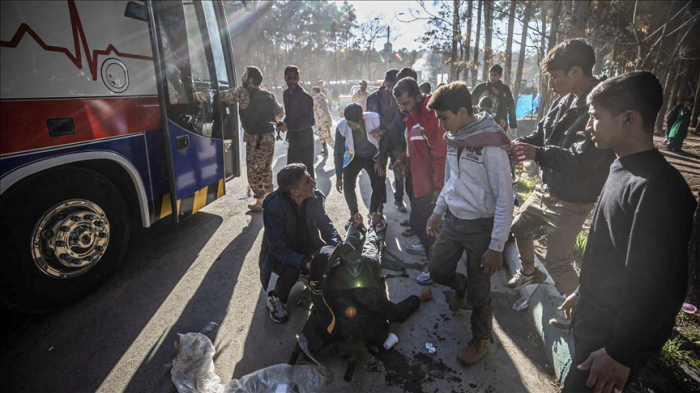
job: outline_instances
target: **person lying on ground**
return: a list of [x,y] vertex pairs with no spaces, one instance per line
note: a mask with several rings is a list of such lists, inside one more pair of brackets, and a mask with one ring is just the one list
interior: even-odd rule
[[309,276],[309,286],[316,295],[313,310],[304,332],[312,345],[312,351],[321,345],[335,340],[360,339],[374,345],[381,345],[388,336],[390,322],[403,322],[418,309],[422,303],[431,299],[432,293],[430,289],[424,289],[417,295],[412,295],[400,302],[394,303],[388,299],[384,279],[380,276],[381,268],[380,263],[381,241],[376,230],[382,226],[371,225],[366,229],[361,214],[356,214],[353,225],[349,227],[346,241],[336,246],[324,246],[312,258]]

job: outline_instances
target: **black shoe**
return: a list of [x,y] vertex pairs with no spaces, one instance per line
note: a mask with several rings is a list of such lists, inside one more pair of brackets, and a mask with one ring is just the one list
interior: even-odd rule
[[273,322],[280,323],[285,323],[288,319],[288,315],[285,306],[272,290],[268,295],[267,300],[267,306],[269,315]]

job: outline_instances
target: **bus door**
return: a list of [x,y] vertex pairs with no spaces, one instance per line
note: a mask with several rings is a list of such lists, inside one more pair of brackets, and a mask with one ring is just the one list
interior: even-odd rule
[[[169,197],[173,220],[177,222],[224,195],[227,175],[225,159],[228,147],[229,155],[238,156],[237,113],[229,106],[221,104],[218,99],[218,91],[234,85],[235,76],[228,73],[234,69],[230,63],[232,57],[225,55],[216,16],[217,11],[211,1],[185,1],[158,1],[148,2],[151,32],[161,113],[161,122],[164,133],[167,159],[164,171],[168,178],[170,187]],[[238,175],[238,161],[229,166],[229,174]],[[223,143],[226,138],[228,146]]]

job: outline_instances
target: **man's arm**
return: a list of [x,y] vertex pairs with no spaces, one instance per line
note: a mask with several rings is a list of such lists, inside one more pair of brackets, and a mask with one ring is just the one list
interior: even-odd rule
[[272,96],[274,102],[275,108],[275,118],[277,122],[280,122],[285,116],[284,106],[280,105],[275,96],[274,93],[270,93]]
[[435,191],[441,191],[444,185],[445,177],[446,147],[446,143],[444,137],[444,130],[439,125],[439,120],[435,117],[428,122],[425,128],[426,135],[429,139],[432,171],[432,184]]
[[334,160],[336,176],[337,180],[342,180],[343,163],[344,159],[346,138],[342,136],[337,126],[336,128],[335,138],[334,153]]
[[513,129],[517,128],[516,109],[513,95],[509,87],[504,85],[504,87],[506,90],[506,103],[508,118],[510,124],[510,128]]
[[611,162],[614,152],[610,149],[599,149],[595,147],[590,134],[584,131],[577,132],[577,141],[569,149],[551,145],[537,147],[536,152],[535,159],[539,165],[551,168],[558,172],[575,176],[583,176],[596,170],[602,165]]
[[494,251],[502,252],[505,244],[509,235],[513,214],[514,207],[513,198],[513,189],[510,168],[510,162],[507,153],[499,147],[490,146],[485,148],[484,155],[484,162],[491,190],[496,199],[494,221],[489,248]]
[[616,361],[628,367],[633,366],[633,360],[639,352],[660,348],[668,338],[674,325],[676,316],[682,305],[686,293],[687,279],[687,247],[692,229],[693,202],[688,202],[689,197],[683,198],[677,183],[664,179],[653,179],[641,191],[630,196],[632,203],[638,198],[633,225],[630,232],[624,277],[620,285],[624,299],[613,323],[613,339],[605,348],[608,354]]
[[558,107],[560,101],[564,97],[560,97],[553,102],[549,109],[547,115],[543,119],[538,122],[535,130],[529,135],[522,137],[518,138],[513,142],[520,142],[530,144],[536,146],[544,146],[545,139],[544,130],[544,125],[546,120],[556,117],[557,111],[559,110]]
[[302,263],[306,258],[305,256],[292,250],[285,237],[285,220],[279,215],[270,213],[268,210],[263,210],[263,219],[265,231],[265,235],[268,239],[271,253],[280,261],[284,264],[293,266],[299,269],[302,267]]
[[371,312],[381,316],[391,322],[404,322],[421,304],[419,296],[411,295],[399,303],[394,303],[387,299],[386,294],[381,287],[354,289],[354,293],[356,300]]
[[220,92],[219,98],[222,102],[230,105],[236,102],[240,103],[239,104],[239,108],[242,110],[246,109],[249,105],[250,101],[249,95],[246,89],[241,86],[235,88],[224,90]]
[[327,245],[335,245],[341,242],[341,238],[339,235],[325,209],[325,197],[320,193],[322,192],[317,192],[315,198],[319,198],[320,207],[316,218],[317,226],[320,232],[322,238]]

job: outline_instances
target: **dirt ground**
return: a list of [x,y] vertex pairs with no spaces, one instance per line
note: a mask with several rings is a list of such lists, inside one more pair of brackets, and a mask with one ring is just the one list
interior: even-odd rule
[[669,163],[675,166],[682,174],[688,183],[694,195],[697,197],[700,191],[700,136],[689,132],[689,134],[685,141],[681,152],[676,153],[668,150],[663,144],[663,136],[659,135],[654,135],[654,141],[655,145],[664,155]]

